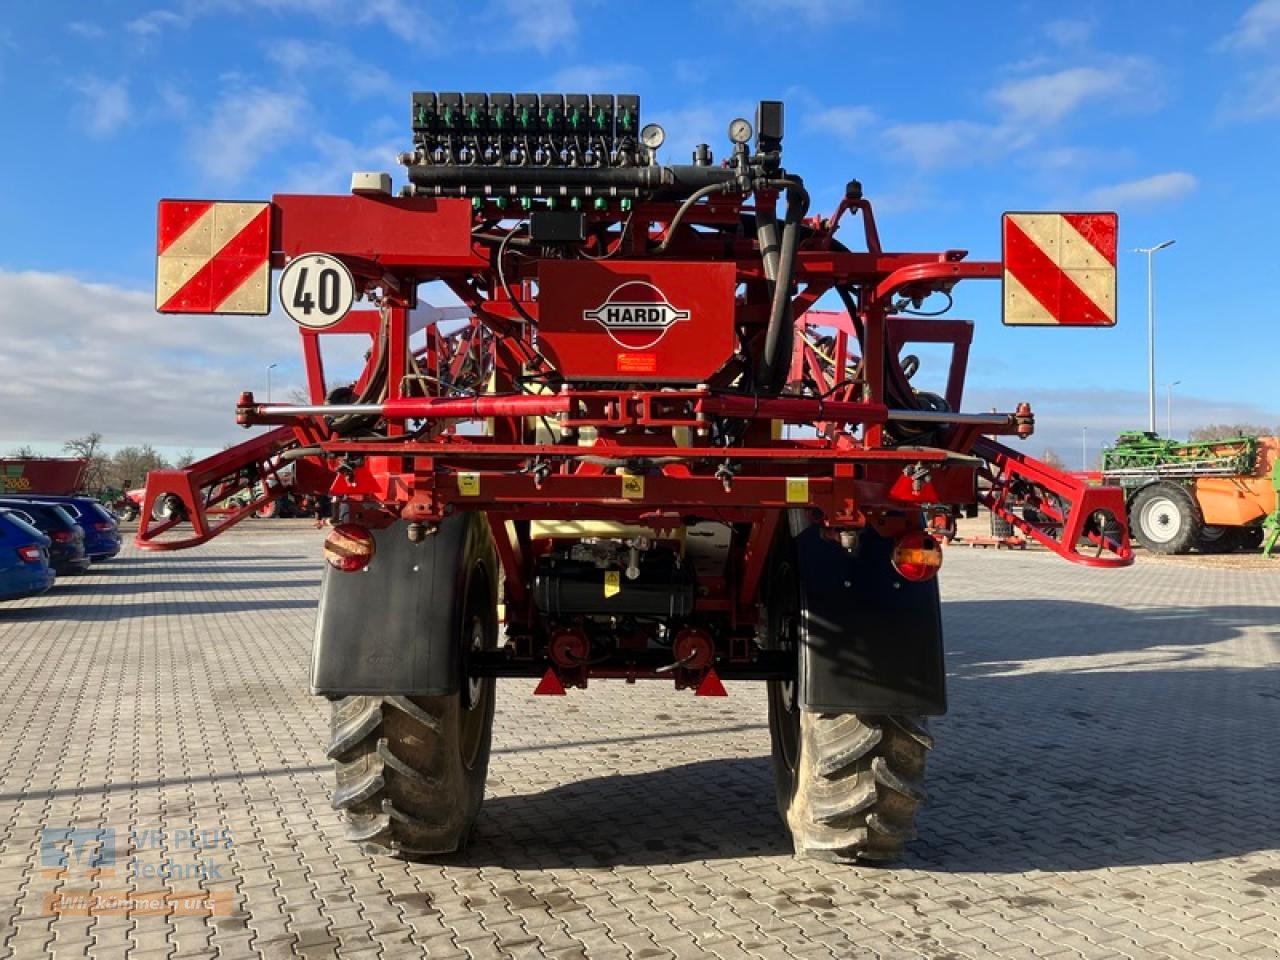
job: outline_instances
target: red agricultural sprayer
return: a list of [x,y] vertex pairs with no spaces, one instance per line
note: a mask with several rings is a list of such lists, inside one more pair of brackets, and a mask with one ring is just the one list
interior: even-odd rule
[[[663,681],[704,696],[724,693],[723,681],[767,682],[778,803],[800,855],[889,860],[912,834],[929,737],[923,718],[946,710],[936,535],[980,502],[1022,526],[1006,502],[1034,502],[1055,521],[1025,531],[1068,560],[1102,567],[1132,562],[1119,489],[1089,486],[992,439],[1033,433],[1033,414],[1025,402],[1001,413],[961,411],[973,324],[924,309],[964,280],[1002,281],[1006,323],[1099,325],[1115,321],[1115,216],[1110,214],[1007,214],[1002,262],[969,261],[965,251],[887,253],[857,181],[829,217],[813,216],[803,180],[782,166],[783,105],[762,102],[755,123],[733,120],[723,163],[701,144],[689,166],[658,163],[663,130],[640,122],[636,96],[415,93],[411,104],[415,147],[401,157],[409,184],[393,197],[388,174],[356,174],[350,196],[276,196],[268,203],[160,202],[158,309],[186,313],[268,313],[272,268],[280,268],[279,303],[299,326],[308,379],[307,404],[262,403],[246,392],[235,410],[239,424],[273,429],[188,469],[151,475],[138,543],[154,550],[198,545],[286,489],[333,497],[340,521],[329,534],[312,669],[313,691],[333,701],[332,756],[351,838],[409,857],[452,851],[464,844],[484,794],[496,677],[528,677],[532,693],[559,694],[597,678]],[[944,345],[952,352],[944,389],[915,389],[912,344]],[[340,337],[361,338],[368,360],[355,382],[327,378],[324,350]],[[441,281],[465,307],[435,309],[418,298],[425,282]],[[815,309],[828,294],[843,310]],[[239,496],[239,510],[210,512]]]

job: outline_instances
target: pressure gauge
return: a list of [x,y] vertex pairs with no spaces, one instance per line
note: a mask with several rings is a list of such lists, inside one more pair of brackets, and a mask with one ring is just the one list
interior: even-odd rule
[[665,140],[665,131],[661,126],[655,123],[651,123],[644,126],[640,133],[640,138],[643,145],[651,150],[656,150],[661,147]]
[[751,124],[745,119],[739,118],[733,120],[729,126],[729,138],[733,143],[740,144],[747,143],[751,138],[753,131]]

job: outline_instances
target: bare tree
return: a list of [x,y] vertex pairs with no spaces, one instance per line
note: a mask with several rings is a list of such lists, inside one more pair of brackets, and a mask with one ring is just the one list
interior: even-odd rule
[[1059,454],[1051,448],[1046,447],[1043,452],[1040,459],[1047,465],[1055,469],[1062,470],[1066,470],[1067,466]]
[[12,459],[27,459],[34,458],[38,456],[30,445],[23,445],[13,449],[6,455]]
[[1193,441],[1213,441],[1245,436],[1257,437],[1273,433],[1268,427],[1252,424],[1211,424],[1191,431],[1189,439]]
[[167,468],[170,464],[149,444],[144,444],[140,447],[136,446],[123,447],[112,456],[108,478],[111,485],[126,490],[141,486],[150,470]]
[[85,489],[91,491],[100,491],[106,486],[106,478],[110,465],[110,459],[102,449],[103,435],[95,431],[78,438],[67,441],[63,446],[64,451],[88,462],[83,483]]

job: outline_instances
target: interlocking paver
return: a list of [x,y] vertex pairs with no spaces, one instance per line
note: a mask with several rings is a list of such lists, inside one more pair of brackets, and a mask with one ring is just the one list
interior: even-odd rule
[[[351,956],[471,958],[904,957],[1271,957],[1280,953],[1280,828],[1274,815],[1280,760],[1269,739],[1280,720],[1275,624],[1280,573],[1145,560],[1119,573],[1074,568],[1043,554],[949,552],[943,577],[953,713],[937,720],[920,839],[899,867],[883,870],[792,860],[773,807],[763,689],[732,684],[728,700],[699,700],[661,684],[596,683],[565,698],[530,698],[531,682],[501,681],[488,795],[470,851],[431,865],[371,858],[342,838],[340,818],[329,806],[327,705],[307,694],[309,648],[319,577],[319,534],[302,522],[247,523],[198,552],[177,555],[126,553],[38,599],[0,605],[0,611],[0,956],[230,958]],[[116,876],[50,878],[40,872],[41,828],[115,829]],[[180,911],[88,917],[44,915],[45,895],[55,891],[122,895],[207,894],[220,898],[214,916]],[[178,834],[226,830],[232,845],[195,849]],[[164,863],[190,876],[141,877],[132,866]]]

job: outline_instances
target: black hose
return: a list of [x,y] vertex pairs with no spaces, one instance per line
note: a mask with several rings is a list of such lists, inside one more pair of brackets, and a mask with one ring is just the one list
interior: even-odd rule
[[773,298],[762,358],[760,380],[767,390],[776,391],[782,388],[790,364],[794,335],[794,324],[791,307],[791,288],[798,248],[799,226],[809,207],[809,194],[797,180],[778,181],[787,188],[787,203],[773,292]]

